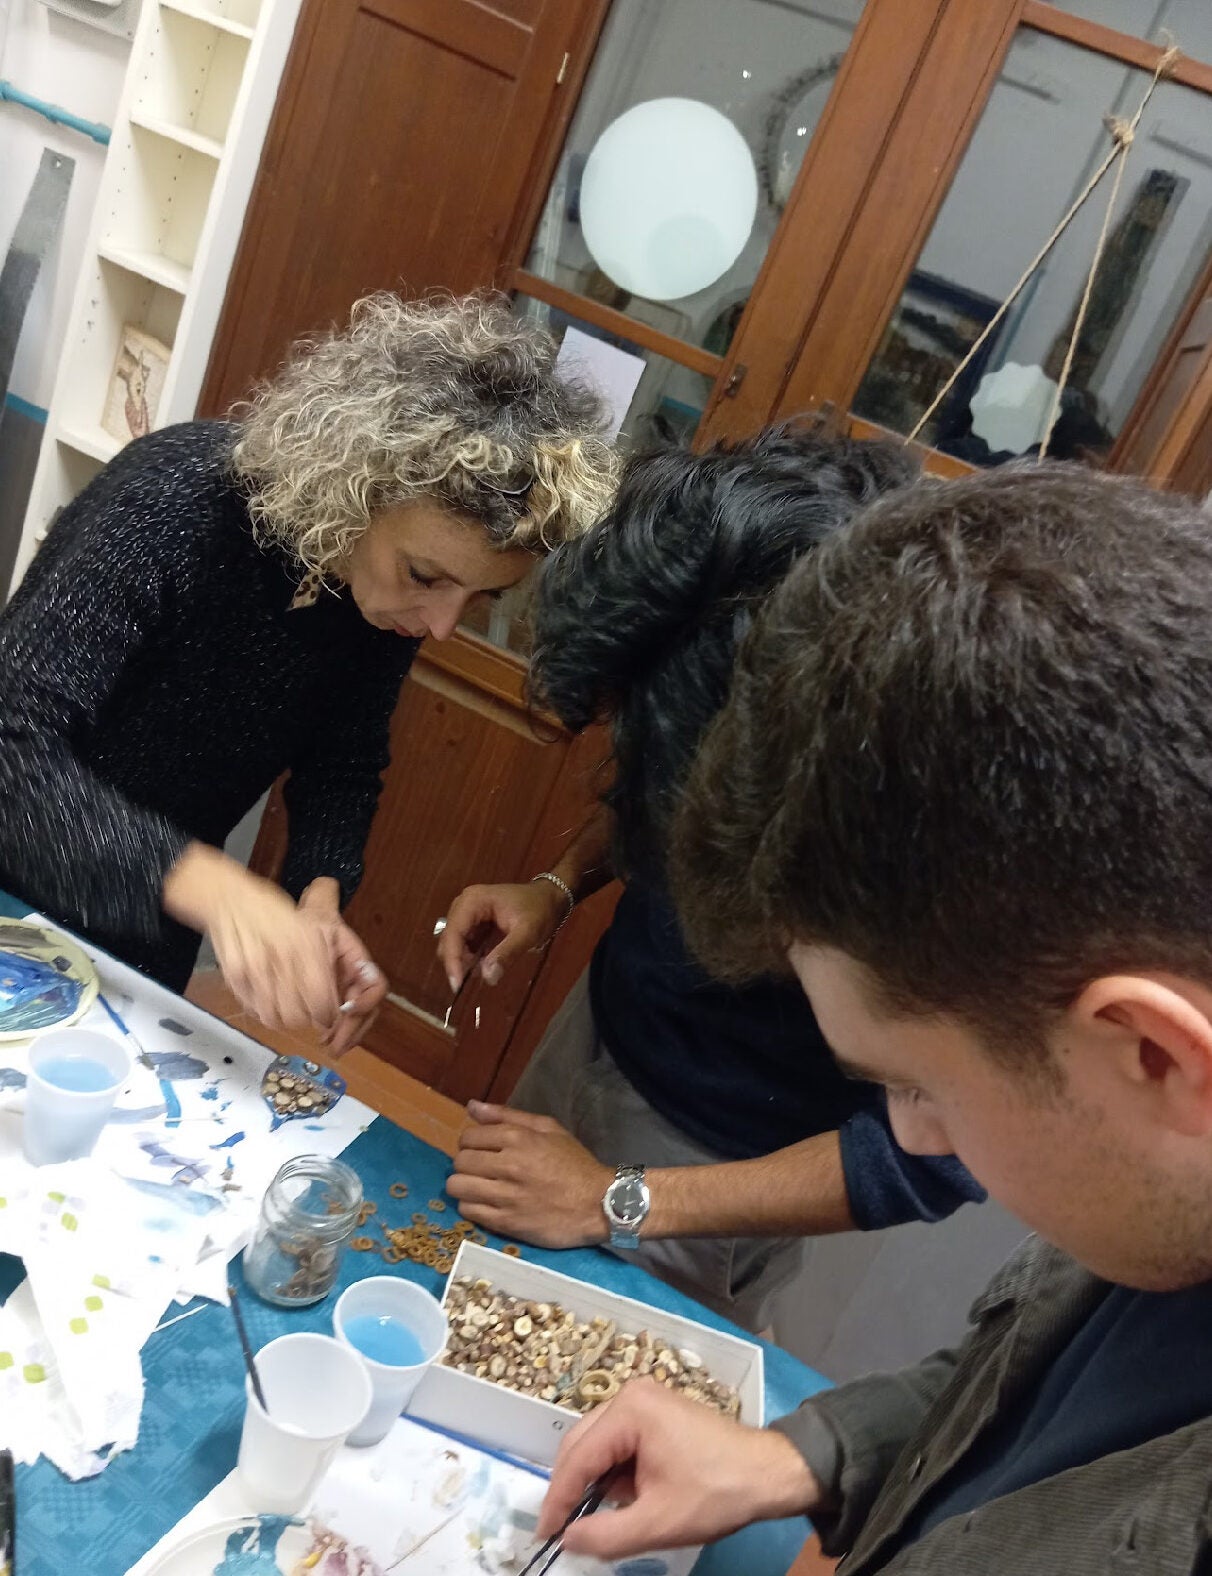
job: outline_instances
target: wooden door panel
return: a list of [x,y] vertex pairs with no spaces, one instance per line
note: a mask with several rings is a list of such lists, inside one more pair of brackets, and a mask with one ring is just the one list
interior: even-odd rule
[[466,694],[446,675],[419,662],[402,694],[392,725],[392,772],[388,775],[366,851],[366,877],[350,909],[350,919],[392,981],[392,989],[440,1020],[450,1000],[449,987],[435,959],[432,925],[466,884],[515,880],[529,874],[520,867],[561,767],[564,748],[535,738],[524,720],[506,707]]
[[462,293],[494,282],[515,213],[527,197],[524,187],[560,122],[552,109],[564,56],[571,43],[586,53],[602,0],[518,0],[506,7],[470,0],[308,0],[288,66],[229,286],[200,410],[220,414],[277,364],[291,339],[345,318],[352,301],[371,290],[388,287],[416,295],[434,287]]
[[464,992],[449,1026],[443,1021],[452,996],[437,959],[432,925],[466,884],[527,879],[534,871],[528,856],[569,747],[565,739],[537,735],[518,702],[495,697],[421,658],[404,688],[392,725],[392,765],[367,846],[365,879],[349,910],[349,919],[389,977],[392,995],[366,1041],[370,1050],[433,1086],[464,1098],[486,1094],[542,958],[520,959],[497,988],[487,989],[476,978]]

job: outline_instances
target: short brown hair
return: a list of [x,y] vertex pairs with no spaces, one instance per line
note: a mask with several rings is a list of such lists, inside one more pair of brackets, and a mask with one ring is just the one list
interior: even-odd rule
[[897,1009],[949,1014],[971,1022],[991,1045],[1022,1046],[1091,979],[1123,967],[1169,968],[1212,982],[1212,519],[1193,503],[1074,466],[1042,465],[911,487],[874,504],[795,567],[767,604],[741,652],[728,704],[703,744],[675,819],[673,876],[690,944],[716,973],[743,978],[782,963],[790,938],[836,948],[861,963]]

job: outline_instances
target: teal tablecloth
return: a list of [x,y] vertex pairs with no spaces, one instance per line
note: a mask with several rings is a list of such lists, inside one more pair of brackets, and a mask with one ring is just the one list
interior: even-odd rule
[[[202,1312],[152,1336],[144,1350],[146,1396],[139,1442],[93,1480],[72,1484],[45,1461],[18,1470],[19,1576],[66,1576],[85,1570],[92,1576],[120,1576],[229,1472],[235,1462],[243,1403],[243,1368],[227,1310],[210,1304]],[[390,1220],[389,1183],[401,1179],[409,1185],[408,1214],[424,1200],[441,1195],[450,1159],[380,1116],[342,1156],[359,1172],[367,1198],[376,1199]],[[728,1331],[731,1325],[637,1268],[592,1248],[554,1252],[526,1247],[525,1257],[576,1277]],[[752,1527],[705,1551],[695,1576],[783,1576],[807,1534],[807,1522],[796,1520]],[[243,1303],[254,1348],[289,1329],[331,1330],[332,1308],[341,1289],[359,1276],[383,1271],[377,1256],[350,1252],[345,1257],[341,1282],[328,1299],[307,1310],[285,1312],[263,1303],[250,1293]],[[784,1414],[828,1382],[779,1348],[765,1346],[767,1418]],[[404,1262],[397,1268],[440,1296],[441,1279],[435,1271]],[[0,1259],[0,1301],[12,1290],[21,1267]],[[21,914],[27,909],[0,893],[0,913]]]

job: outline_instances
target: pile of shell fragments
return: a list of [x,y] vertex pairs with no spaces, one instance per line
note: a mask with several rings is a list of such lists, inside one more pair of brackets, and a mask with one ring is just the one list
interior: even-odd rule
[[535,1302],[496,1291],[489,1280],[460,1277],[450,1283],[446,1301],[451,1334],[440,1362],[507,1388],[584,1413],[612,1398],[629,1378],[647,1376],[732,1418],[739,1414],[740,1402],[737,1390],[710,1377],[697,1353],[672,1347],[646,1330],[633,1335],[619,1331],[615,1322],[598,1316],[585,1323],[555,1303]]

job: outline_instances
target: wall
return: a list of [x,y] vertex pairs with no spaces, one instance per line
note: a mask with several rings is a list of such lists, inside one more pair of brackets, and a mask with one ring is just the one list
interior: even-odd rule
[[940,1224],[915,1223],[880,1232],[843,1234],[809,1241],[803,1275],[779,1297],[772,1323],[777,1342],[831,1379],[841,1382],[873,1370],[900,1368],[943,1346],[953,1345],[964,1335],[969,1307],[997,1269],[1027,1235],[1027,1228],[994,1203],[966,1206]]
[[[0,161],[6,176],[0,184],[0,240],[6,248],[45,146],[61,152],[76,161],[69,203],[59,247],[38,278],[14,368],[12,391],[23,400],[43,408],[47,406],[106,149],[81,134],[53,125],[28,109],[0,102]],[[0,57],[0,75],[26,91],[92,121],[109,124],[117,106],[130,45],[73,20],[51,12],[35,0],[10,0],[8,33]]]

